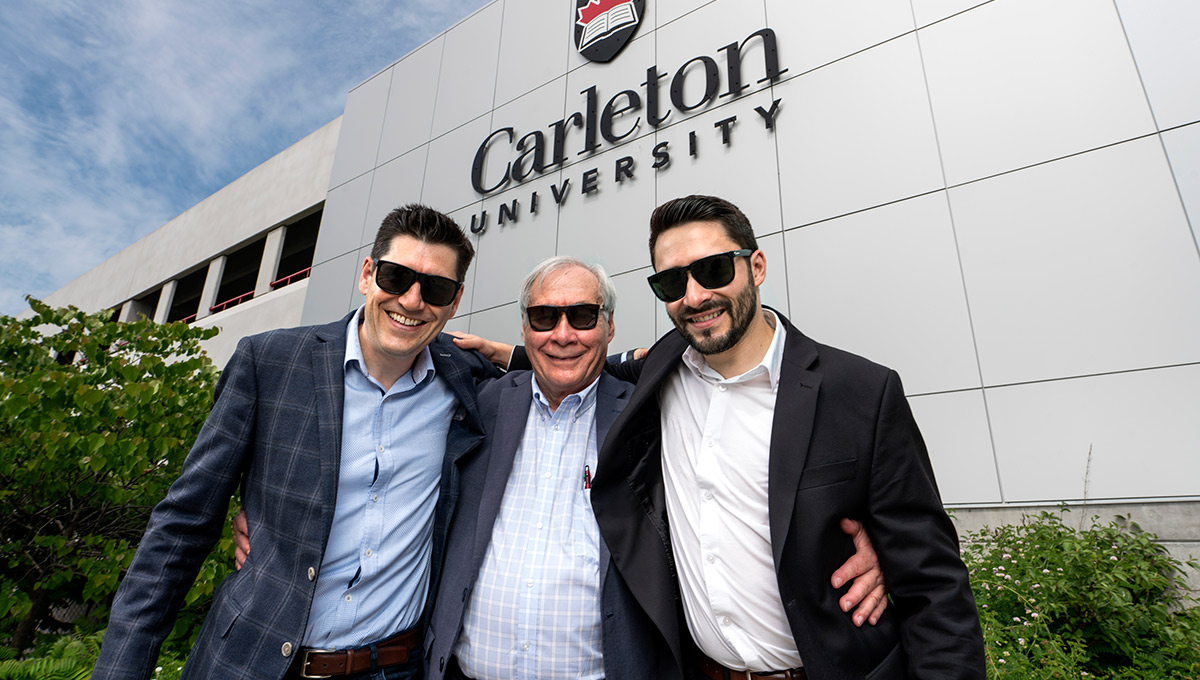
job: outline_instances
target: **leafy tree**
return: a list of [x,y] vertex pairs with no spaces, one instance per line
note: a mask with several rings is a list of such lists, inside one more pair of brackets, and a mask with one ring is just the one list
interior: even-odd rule
[[[63,628],[51,612],[69,603],[83,603],[93,612],[96,629],[107,618],[107,606],[143,532],[151,509],[165,494],[208,413],[218,372],[198,344],[217,332],[180,323],[160,325],[144,319],[128,324],[111,323],[104,314],[88,315],[75,308],[54,309],[30,297],[33,317],[21,320],[0,315],[0,504],[6,507],[0,515],[0,641],[20,651],[33,645],[37,628]],[[208,563],[186,601],[202,610],[183,614],[176,635],[185,635],[200,618],[216,583],[228,572],[228,559]]]

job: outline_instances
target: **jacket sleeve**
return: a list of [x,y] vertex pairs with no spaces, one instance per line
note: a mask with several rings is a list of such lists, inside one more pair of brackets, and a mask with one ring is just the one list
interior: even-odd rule
[[868,534],[875,543],[891,595],[900,620],[902,643],[908,654],[912,679],[985,678],[985,662],[981,629],[966,570],[960,556],[956,531],[941,503],[927,450],[903,393],[899,375],[890,370],[883,392],[876,429],[869,495]]
[[214,406],[165,499],[155,507],[133,560],[117,592],[97,663],[91,677],[95,680],[151,678],[160,649],[201,566],[222,531],[231,495],[235,492],[252,450],[256,412],[256,381],[252,338],[243,338],[216,386]]

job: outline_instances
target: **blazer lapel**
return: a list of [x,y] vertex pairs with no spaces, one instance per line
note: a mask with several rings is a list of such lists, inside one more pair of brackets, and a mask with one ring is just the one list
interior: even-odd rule
[[341,442],[345,379],[344,368],[347,327],[353,313],[338,321],[319,327],[314,335],[314,348],[311,356],[312,364],[313,385],[317,406],[315,414],[318,422],[320,461],[322,472],[321,494],[329,501],[322,504],[328,517],[325,526],[330,526],[340,466]]
[[[598,386],[595,423],[597,450],[601,447],[613,423],[629,401],[631,387],[602,372]],[[601,535],[599,541],[599,559],[600,593],[604,592],[606,578],[611,558],[609,548]]]
[[768,499],[770,531],[774,561],[778,569],[792,518],[799,482],[807,457],[815,418],[821,375],[808,370],[817,357],[816,344],[788,322],[786,318],[776,312],[787,331],[772,425],[769,466]]
[[495,431],[488,433],[488,444],[489,456],[485,482],[482,486],[473,551],[473,563],[476,569],[481,565],[491,538],[495,521],[498,515],[517,452],[520,448],[530,409],[533,405],[530,383],[532,373],[525,372],[514,379],[512,384],[503,388],[500,396]]

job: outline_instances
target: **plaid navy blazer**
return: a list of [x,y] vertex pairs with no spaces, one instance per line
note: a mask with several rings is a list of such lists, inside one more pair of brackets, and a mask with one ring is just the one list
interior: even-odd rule
[[[93,679],[151,678],[160,646],[202,564],[223,529],[231,496],[240,486],[254,544],[245,566],[222,582],[184,672],[184,678],[281,678],[289,667],[305,629],[334,510],[340,460],[347,318],[325,325],[276,330],[242,339],[217,384],[214,406],[169,493],[154,510],[135,557],[117,593]],[[448,436],[446,456],[451,461],[480,445],[484,435],[477,416],[475,382],[500,373],[478,354],[461,350],[442,334],[429,346],[437,373],[449,385],[459,401]],[[432,588],[436,590],[445,538],[444,509],[440,507],[435,520]],[[440,505],[455,496],[442,490]]]

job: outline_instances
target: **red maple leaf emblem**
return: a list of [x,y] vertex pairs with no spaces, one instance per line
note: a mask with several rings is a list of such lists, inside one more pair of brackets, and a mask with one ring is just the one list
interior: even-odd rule
[[631,0],[590,0],[589,4],[578,10],[579,14],[578,24],[586,26],[596,17],[603,14],[613,8],[624,4],[628,4]]

